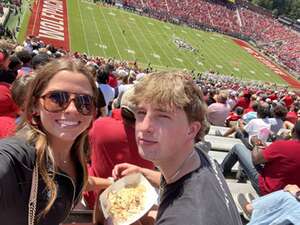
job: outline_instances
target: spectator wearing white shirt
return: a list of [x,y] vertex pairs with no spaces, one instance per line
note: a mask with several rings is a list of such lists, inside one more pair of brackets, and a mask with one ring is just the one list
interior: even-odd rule
[[108,80],[108,72],[100,70],[98,70],[97,75],[97,80],[98,86],[103,94],[105,101],[106,105],[105,107],[106,115],[109,115],[109,111],[111,106],[111,104],[115,96],[115,90],[111,86],[107,84]]

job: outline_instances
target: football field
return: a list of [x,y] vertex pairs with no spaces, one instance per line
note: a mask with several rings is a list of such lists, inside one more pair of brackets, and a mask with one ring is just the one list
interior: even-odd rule
[[[281,78],[268,68],[239,46],[229,37],[215,33],[201,31],[182,26],[179,26],[144,17],[117,8],[104,7],[80,0],[68,1],[68,13],[69,27],[71,50],[76,51],[85,52],[90,55],[98,55],[106,57],[113,57],[117,59],[135,60],[145,65],[151,64],[154,68],[183,69],[194,70],[198,72],[210,70],[216,71],[224,74],[237,76],[242,79],[253,79],[279,83],[285,83]],[[180,41],[191,48],[197,49],[195,51],[185,48],[179,48],[175,40]]]
[[[210,70],[223,74],[235,76],[241,79],[261,80],[272,83],[287,84],[291,78],[283,71],[267,59],[251,48],[248,44],[217,33],[201,31],[184,26],[180,26],[145,17],[120,9],[113,7],[106,7],[92,3],[91,0],[63,0],[66,4],[66,33],[67,46],[72,51],[84,52],[92,56],[102,56],[107,58],[111,57],[124,60],[133,61],[137,61],[143,67],[150,65],[154,68],[159,69],[166,69],[170,70],[181,69],[193,70],[197,73]],[[39,24],[42,7],[43,5],[40,0],[36,0],[34,6],[33,12],[27,29],[22,25],[22,31],[27,30],[27,35],[42,31],[39,27],[34,25]],[[45,0],[44,5],[49,3]],[[53,29],[44,27],[43,29]]]

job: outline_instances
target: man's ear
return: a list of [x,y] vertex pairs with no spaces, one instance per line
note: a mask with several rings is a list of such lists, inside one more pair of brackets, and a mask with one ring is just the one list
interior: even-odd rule
[[201,128],[201,123],[198,121],[194,121],[190,123],[189,127],[188,136],[190,136],[191,139],[194,139],[198,133]]

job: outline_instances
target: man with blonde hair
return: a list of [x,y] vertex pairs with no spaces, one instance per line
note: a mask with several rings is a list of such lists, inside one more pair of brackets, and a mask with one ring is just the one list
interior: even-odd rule
[[143,158],[153,162],[160,170],[162,175],[160,186],[160,200],[158,212],[155,225],[172,225],[229,224],[233,225],[241,223],[238,213],[234,204],[226,183],[217,165],[202,150],[194,148],[194,143],[202,139],[207,126],[206,115],[206,105],[203,99],[202,92],[189,75],[179,72],[157,72],[146,76],[137,83],[134,88],[134,93],[130,100],[135,106],[136,130],[136,137],[139,153]]

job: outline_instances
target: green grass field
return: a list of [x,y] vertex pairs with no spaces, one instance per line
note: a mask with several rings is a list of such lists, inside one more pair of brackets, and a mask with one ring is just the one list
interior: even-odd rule
[[[186,27],[174,25],[138,15],[114,8],[107,8],[98,6],[79,0],[68,1],[68,13],[71,44],[71,49],[74,51],[86,52],[90,55],[99,55],[107,57],[114,57],[118,59],[135,60],[146,65],[151,62],[154,67],[174,69],[193,69],[198,72],[210,70],[217,71],[224,74],[233,75],[243,79],[253,79],[279,83],[285,83],[282,79],[261,63],[238,46],[228,37],[215,33],[204,32]],[[196,54],[188,50],[178,49],[172,40],[174,35],[188,43],[195,48],[199,49],[199,53]]]
[[[70,45],[72,51],[86,52],[87,54],[96,56],[113,57],[117,59],[132,60],[137,60],[139,64],[146,66],[150,63],[152,67],[160,69],[183,69],[194,70],[197,72],[211,70],[219,72],[223,74],[232,75],[242,79],[250,79],[266,81],[281,84],[287,84],[282,79],[271,70],[257,60],[236,44],[235,44],[231,38],[217,33],[206,32],[193,29],[187,27],[174,25],[149,18],[140,16],[120,9],[103,7],[88,2],[84,0],[68,0],[68,17],[69,23]],[[173,40],[174,36],[181,39],[195,48],[199,49],[199,53],[194,53],[190,51],[177,48]],[[24,20],[26,21],[27,15]]]

